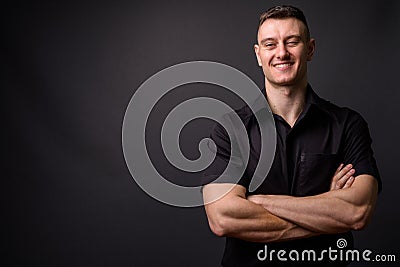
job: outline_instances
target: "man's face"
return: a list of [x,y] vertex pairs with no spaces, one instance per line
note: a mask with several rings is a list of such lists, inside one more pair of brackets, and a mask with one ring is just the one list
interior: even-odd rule
[[311,61],[315,46],[315,40],[307,40],[306,31],[306,27],[301,21],[294,18],[287,18],[285,19],[267,19],[260,27],[258,33],[258,44],[254,47],[259,65],[262,67],[265,77],[266,86],[269,84],[273,86],[299,86],[307,84],[307,61]]

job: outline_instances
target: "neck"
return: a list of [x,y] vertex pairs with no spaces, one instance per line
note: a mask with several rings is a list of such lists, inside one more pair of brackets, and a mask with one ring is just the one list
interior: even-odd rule
[[272,112],[280,116],[292,127],[293,127],[299,116],[303,110],[305,106],[305,99],[307,87],[307,84],[298,87],[288,86],[272,86],[266,83],[266,92],[268,101]]

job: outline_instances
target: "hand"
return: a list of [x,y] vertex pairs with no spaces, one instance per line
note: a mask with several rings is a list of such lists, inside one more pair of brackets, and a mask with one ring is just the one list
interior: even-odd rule
[[353,175],[355,172],[355,168],[354,170],[352,164],[347,164],[349,165],[344,166],[344,164],[340,164],[340,165],[336,171],[332,179],[330,187],[330,191],[340,189],[350,188],[354,181],[354,177]]
[[267,203],[268,205],[268,200],[272,198],[277,199],[286,199],[291,197],[287,195],[251,195],[247,197],[247,201],[248,200],[256,204],[262,205],[262,206],[266,207]]
[[[352,168],[352,164],[347,164],[349,165],[344,166],[344,164],[340,164],[333,177],[332,178],[330,187],[330,191],[341,189],[350,188],[353,183],[355,178],[354,178],[353,174],[355,173],[355,169]],[[247,201],[248,200],[256,204],[258,204],[264,206],[266,205],[268,196],[266,195],[251,195],[247,197]],[[277,198],[288,198],[288,196],[282,195],[275,195],[272,197]]]
[[248,200],[256,204],[262,205],[264,201],[264,196],[262,195],[251,195],[247,197],[247,201]]

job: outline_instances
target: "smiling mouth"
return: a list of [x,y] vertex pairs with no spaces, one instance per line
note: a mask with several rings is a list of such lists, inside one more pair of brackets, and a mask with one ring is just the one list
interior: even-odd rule
[[280,69],[286,69],[292,66],[293,65],[295,64],[292,62],[283,62],[285,63],[281,63],[273,64],[274,67]]

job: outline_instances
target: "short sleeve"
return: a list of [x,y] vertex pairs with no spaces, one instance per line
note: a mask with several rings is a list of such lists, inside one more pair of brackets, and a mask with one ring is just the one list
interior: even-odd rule
[[[211,140],[207,141],[207,148],[215,154],[215,158],[212,164],[203,171],[202,180],[203,185],[211,183],[233,183],[245,186],[244,178],[243,178],[246,166],[243,161],[242,156],[238,147],[237,140],[231,140],[227,132],[223,126],[218,123],[212,130],[209,137]],[[229,121],[229,116],[224,116],[223,120]],[[231,165],[227,171],[228,164],[229,162]],[[214,142],[215,146],[211,143]],[[233,154],[230,153],[234,150]]]
[[380,176],[372,148],[372,140],[367,123],[362,117],[362,116],[355,112],[352,112],[348,119],[347,126],[345,131],[344,154],[344,163],[351,163],[354,167],[355,171],[355,176],[363,174],[373,175],[372,176],[377,179],[380,193],[382,188],[382,184]]

